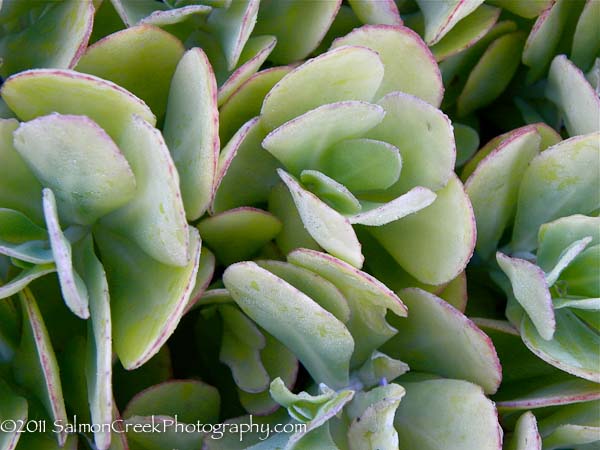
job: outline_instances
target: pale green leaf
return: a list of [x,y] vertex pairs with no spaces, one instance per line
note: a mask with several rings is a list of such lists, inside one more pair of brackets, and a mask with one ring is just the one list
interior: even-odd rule
[[542,450],[542,442],[538,430],[536,417],[530,411],[526,411],[517,421],[514,432],[508,441],[506,446],[506,450]]
[[349,361],[354,347],[354,343],[351,335],[341,322],[303,293],[281,279],[251,262],[242,262],[228,267],[223,276],[225,285],[241,308],[247,315],[294,352],[315,380],[340,388],[348,384]]
[[399,91],[416,96],[437,107],[441,104],[444,90],[439,69],[431,52],[417,34],[408,28],[399,26],[394,27],[382,25],[366,25],[351,32],[347,35],[337,39],[332,43],[332,48],[348,45],[362,46],[371,49],[379,54],[385,70],[382,82],[374,97],[377,101],[390,92]]
[[195,48],[186,52],[179,62],[171,81],[167,110],[163,132],[165,142],[170,151],[179,175],[181,193],[188,220],[195,220],[202,216],[212,200],[216,174],[219,149],[218,120],[218,112],[216,100],[217,91],[216,82],[208,59],[201,49]]
[[122,137],[117,143],[129,162],[136,178],[137,187],[134,198],[124,206],[105,217],[101,223],[135,242],[152,257],[165,264],[180,266],[187,266],[194,251],[189,252],[188,228],[179,185],[179,178],[169,151],[160,132],[138,116],[132,116],[128,121]]
[[84,116],[50,114],[22,124],[14,133],[14,144],[16,149],[32,171],[45,187],[52,189],[56,197],[60,215],[67,223],[90,224],[112,211],[124,205],[134,197],[136,186],[136,180],[127,160],[113,141],[96,123]]
[[358,199],[349,191],[347,187],[319,171],[313,170],[303,170],[300,174],[300,180],[305,187],[330,206],[340,212],[346,214],[357,214],[361,209],[361,205]]
[[349,0],[349,3],[359,20],[365,24],[402,25],[402,20],[399,14],[398,7],[393,0],[363,1],[365,0]]
[[425,0],[416,0],[425,18],[425,40],[429,46],[435,44],[445,35],[460,21],[474,11],[479,5],[483,3],[483,0],[446,0],[433,2]]
[[350,46],[345,46],[330,51],[310,60],[293,70],[281,79],[266,96],[262,108],[261,113],[265,127],[271,130],[294,118],[318,107],[326,104],[349,100],[370,101],[374,98],[384,74],[384,67],[377,53],[364,47]]

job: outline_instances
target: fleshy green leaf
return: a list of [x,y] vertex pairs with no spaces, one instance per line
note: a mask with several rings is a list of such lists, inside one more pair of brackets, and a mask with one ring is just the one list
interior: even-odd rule
[[254,28],[257,18],[259,6],[259,0],[240,0],[231,3],[231,6],[225,9],[218,8],[213,10],[208,19],[208,25],[218,39],[226,59],[228,70],[233,70],[236,66],[244,47]]
[[301,185],[290,175],[281,169],[278,169],[279,176],[288,187],[305,228],[314,239],[326,250],[333,255],[350,263],[354,266],[360,268],[364,260],[361,250],[361,246],[349,220],[330,207],[313,194],[303,189]]
[[230,368],[236,384],[241,390],[252,393],[258,393],[263,391],[268,387],[269,377],[260,359],[260,352],[266,345],[265,338],[255,324],[238,309],[230,305],[220,305],[219,311],[223,321],[223,335],[220,349],[219,360]]
[[382,25],[366,25],[351,32],[347,35],[337,39],[332,43],[332,48],[348,45],[362,46],[371,49],[379,54],[385,70],[384,77],[374,98],[379,99],[391,92],[399,91],[413,95],[422,99],[436,107],[440,105],[444,90],[440,73],[434,58],[430,51],[417,34],[408,28]]
[[477,223],[477,250],[481,256],[487,259],[492,255],[505,229],[513,218],[516,212],[519,188],[523,175],[531,160],[539,153],[540,136],[534,127],[525,127],[514,131],[507,137],[479,163],[465,184],[465,189],[472,203]]
[[349,217],[350,223],[374,226],[379,226],[387,224],[419,211],[431,205],[436,200],[436,194],[428,189],[421,187],[415,187],[406,193],[386,203],[379,203],[364,201],[362,203],[362,211]]
[[62,114],[79,115],[87,116],[103,128],[113,140],[117,141],[126,127],[132,114],[137,114],[152,125],[156,124],[156,118],[143,101],[116,84],[93,76],[67,70],[36,69],[19,73],[6,80],[1,89],[2,98],[21,120],[26,121],[55,112]]
[[304,187],[305,187],[330,206],[340,212],[347,214],[358,213],[361,209],[361,205],[358,199],[349,191],[347,187],[319,171],[313,170],[303,170],[300,175],[300,179]]
[[84,116],[52,114],[22,124],[14,133],[14,144],[16,149],[42,184],[53,190],[57,199],[60,215],[69,223],[90,224],[106,214],[124,205],[134,197],[136,186],[136,180],[127,160],[113,141],[96,123]]
[[322,2],[315,2],[308,7],[302,0],[262,0],[255,33],[260,34],[276,35],[278,43],[271,57],[276,64],[285,64],[306,58],[318,45],[324,37],[339,9],[341,4],[341,0],[333,0]]
[[491,341],[472,321],[439,297],[417,288],[403,289],[400,294],[409,310],[408,319],[394,319],[390,322],[399,330],[382,348],[384,352],[409,364],[412,370],[434,373],[449,378],[464,379],[480,385],[488,395],[497,391],[501,378],[501,369],[499,360]]
[[138,116],[131,116],[118,144],[130,164],[136,179],[137,186],[135,196],[129,203],[105,217],[102,221],[102,225],[107,225],[112,229],[135,242],[152,257],[165,264],[180,266],[186,266],[194,252],[188,252],[188,226],[179,186],[179,178],[169,151],[160,132]]
[[560,277],[560,283],[565,283],[567,291],[569,295],[575,295],[600,298],[600,283],[598,283],[598,272],[600,269],[600,243],[584,250],[573,263],[568,266],[562,273]]
[[44,214],[53,256],[58,274],[62,295],[66,304],[72,312],[81,318],[86,319],[89,317],[88,299],[88,292],[85,284],[73,267],[71,245],[63,233],[60,226],[55,198],[52,190],[44,187],[43,194],[43,204]]
[[200,239],[195,228],[190,228],[190,261],[186,266],[180,267],[163,264],[150,257],[129,240],[98,226],[95,234],[107,272],[111,296],[111,306],[113,322],[113,338],[115,350],[124,367],[130,370],[139,367],[157,353],[175,329],[188,304],[197,274],[200,251]]
[[[377,103],[385,109],[386,116],[383,121],[365,135],[365,137],[390,143],[399,149],[402,159],[402,173],[398,182],[386,191],[386,199],[390,200],[416,186],[422,186],[436,191],[446,186],[454,168],[456,153],[453,132],[449,118],[440,111],[423,101],[411,95],[395,92],[387,95]],[[430,161],[437,161],[433,165]]]
[[437,197],[433,204],[422,210],[386,225],[370,229],[371,233],[408,273],[424,283],[436,285],[448,282],[462,272],[471,256],[475,245],[476,237],[475,220],[471,204],[458,178],[452,175],[446,187],[436,192]]
[[480,142],[478,133],[472,127],[458,123],[453,123],[455,142],[456,140],[456,149],[457,153],[456,158],[456,167],[459,167],[466,163],[475,153],[479,147]]
[[[248,41],[240,58],[243,62],[220,87],[218,91],[218,105],[221,106],[232,96],[235,91],[257,72],[262,65],[273,50],[278,40],[273,36],[256,36]],[[247,52],[250,56],[246,61]]]
[[0,299],[6,298],[18,293],[26,287],[30,283],[36,279],[56,271],[57,270],[54,264],[44,264],[42,265],[36,265],[28,269],[25,269],[16,276],[0,286]]
[[197,226],[207,246],[211,248],[221,262],[227,265],[250,258],[261,248],[275,237],[281,229],[281,222],[270,213],[258,209],[247,207],[243,207],[220,213],[202,220]]
[[233,92],[226,102],[220,106],[219,116],[220,136],[222,143],[229,142],[236,132],[239,129],[249,120],[259,115],[262,103],[265,96],[273,87],[277,83],[288,73],[293,69],[288,66],[280,66],[266,69],[257,73],[252,76]]
[[350,310],[346,300],[339,290],[333,284],[322,277],[311,271],[289,263],[278,261],[261,260],[256,262],[258,265],[279,277],[304,293],[325,309],[330,312],[344,324],[350,319]]
[[416,0],[425,18],[425,40],[429,46],[435,44],[445,35],[460,21],[474,11],[484,0],[449,0],[433,2],[425,0]]
[[352,368],[361,365],[369,358],[373,351],[395,334],[396,330],[387,323],[385,318],[388,309],[398,316],[406,316],[407,308],[393,292],[375,278],[343,261],[327,254],[307,249],[300,249],[289,253],[288,261],[298,266],[311,270],[335,285],[345,297],[351,312],[347,326],[355,340],[355,347],[352,359]]
[[518,258],[512,258],[497,251],[496,259],[500,267],[510,280],[514,297],[525,310],[541,336],[546,340],[552,339],[556,326],[551,296],[545,274],[538,266],[526,260]]
[[0,166],[0,178],[2,181],[2,189],[0,189],[0,207],[20,210],[37,223],[41,223],[43,215],[41,209],[41,186],[35,177],[20,156],[14,147],[13,142],[13,134],[19,125],[18,121],[14,119],[0,119],[0,159],[2,163]]
[[516,72],[520,62],[521,51],[524,40],[524,35],[521,31],[504,35],[495,40],[486,50],[470,73],[462,92],[457,100],[458,116],[464,117],[473,111],[489,104],[499,96],[506,88]]
[[196,48],[186,52],[179,62],[171,81],[167,110],[163,131],[165,142],[171,153],[179,175],[182,196],[188,220],[195,220],[202,216],[212,200],[216,174],[219,149],[218,120],[216,81],[207,57],[201,49]]
[[355,396],[353,404],[363,403],[361,412],[353,419],[348,430],[348,440],[350,450],[370,450],[392,448],[398,448],[398,435],[394,427],[394,417],[401,400],[405,393],[405,389],[396,384],[384,385],[366,393],[360,393]]
[[143,18],[137,23],[142,24],[146,24],[161,27],[180,23],[196,15],[206,15],[212,11],[211,7],[204,5],[191,5],[164,11],[158,10]]
[[409,366],[403,362],[378,351],[375,351],[365,363],[357,372],[357,374],[361,382],[364,383],[365,387],[372,387],[382,383],[382,380],[393,380],[409,371]]
[[558,55],[553,60],[550,68],[546,90],[547,97],[557,105],[561,112],[568,132],[572,136],[596,132],[600,131],[600,99],[594,89],[586,79],[584,73],[563,55]]
[[396,4],[393,0],[384,0],[371,2],[359,0],[349,0],[349,3],[357,17],[365,24],[402,25],[402,20],[399,14],[398,8]]
[[563,37],[562,34],[567,22],[570,11],[577,7],[574,1],[557,0],[548,8],[543,11],[538,17],[528,37],[523,49],[522,60],[524,64],[531,68],[528,74],[528,81],[532,82],[538,79],[545,73],[558,45]]
[[399,149],[386,142],[362,138],[364,139],[350,139],[337,142],[325,150],[320,156],[317,166],[322,171],[353,191],[382,190],[392,186],[399,178],[402,165]]
[[272,189],[279,181],[276,170],[279,165],[276,159],[262,148],[260,144],[265,135],[260,119],[258,117],[245,123],[226,145],[219,155],[215,194],[211,208],[211,213],[219,213],[236,207],[259,204],[267,200]]
[[553,0],[543,0],[532,2],[524,2],[521,0],[487,0],[489,3],[500,7],[515,14],[525,18],[532,19],[537,17],[551,4]]
[[26,216],[18,211],[4,208],[0,208],[0,253],[16,259],[34,264],[47,264],[53,262],[53,256],[48,243],[48,235],[46,230],[36,225]]
[[[23,321],[21,342],[14,361],[13,370],[17,382],[35,394],[44,407],[46,412],[53,422],[58,421],[65,425],[68,421],[63,396],[57,361],[43,318],[31,291],[25,289],[19,295],[22,311]],[[59,446],[63,446],[67,439],[66,431],[57,429],[56,436]]]
[[325,104],[351,100],[368,101],[373,99],[378,89],[384,74],[384,67],[377,53],[364,47],[350,46],[344,46],[323,54],[306,62],[283,77],[266,96],[262,108],[261,113],[265,127],[271,130],[298,116]]
[[218,419],[220,406],[220,397],[216,388],[202,382],[193,380],[172,380],[151,387],[141,392],[130,401],[123,413],[123,417],[160,415],[172,417],[178,416],[179,420],[184,423],[194,424],[199,421],[203,423],[212,423]]
[[558,261],[551,271],[546,274],[546,279],[549,286],[553,286],[561,274],[569,265],[572,262],[577,258],[592,241],[592,236],[587,237],[576,241],[568,247],[562,252]]
[[30,25],[19,33],[7,33],[0,40],[0,53],[3,57],[3,63],[0,67],[0,75],[5,76],[27,69],[40,67],[49,68],[72,68],[76,63],[87,45],[92,29],[94,10],[91,0],[68,0],[61,2],[54,2],[47,4],[48,8]]
[[542,225],[539,230],[538,239],[539,245],[536,257],[538,265],[546,272],[550,271],[556,264],[559,260],[565,249],[574,242],[589,237],[593,239],[588,245],[592,246],[600,243],[600,218],[580,215],[574,215],[560,218],[556,220]]
[[561,142],[546,150],[532,160],[524,174],[521,184],[511,247],[513,251],[528,251],[534,249],[539,226],[557,218],[579,213],[586,214],[595,210],[600,206],[600,199],[597,194],[600,190],[600,156],[600,141],[598,132],[588,135],[575,137]]
[[[28,405],[26,400],[22,397],[13,392],[9,386],[5,382],[0,379],[0,398],[2,398],[2,403],[0,406],[0,420],[4,424],[6,424],[0,437],[0,449],[5,450],[14,450],[18,443],[21,436],[17,425],[27,420],[28,412]],[[15,424],[14,430],[10,429],[13,420]]]
[[582,12],[578,19],[573,38],[571,54],[571,58],[575,64],[583,70],[589,69],[595,59],[600,52],[600,41],[597,37],[596,29],[598,21],[598,17],[600,17],[600,3],[591,0],[587,0]]
[[[88,343],[86,359],[86,374],[88,397],[90,407],[91,423],[98,424],[108,424],[112,422],[113,410],[112,371],[112,360],[111,315],[109,294],[105,271],[95,254],[91,236],[87,236],[83,242],[75,249],[75,263],[80,271],[88,289],[89,299],[90,322],[88,324]],[[106,449],[110,446],[111,438],[110,431],[101,430],[93,434],[96,445],[99,449]]]
[[322,165],[327,165],[321,159],[330,147],[343,140],[361,137],[365,133],[381,122],[385,114],[384,110],[379,106],[365,102],[355,101],[345,101],[324,105],[309,111],[285,123],[269,133],[263,141],[261,145],[280,161],[293,174],[298,176],[303,169],[317,169]]
[[399,435],[400,450],[411,450],[417,448],[421,450],[501,450],[502,430],[499,425],[496,410],[492,402],[485,397],[480,387],[464,381],[445,379],[433,379],[424,381],[403,383],[406,393],[399,406],[395,420],[395,426]]
[[351,335],[341,322],[306,295],[281,279],[251,262],[241,262],[228,267],[223,276],[225,285],[242,310],[251,318],[295,353],[314,379],[332,386],[339,388],[348,384],[349,361],[354,347],[354,343]]
[[562,370],[582,378],[596,382],[600,382],[600,355],[597,350],[600,343],[600,336],[567,309],[555,310],[556,322],[556,331],[552,340],[544,340],[537,332],[531,321],[525,316],[521,325],[521,335],[527,347],[541,359]]
[[184,52],[183,44],[172,35],[159,28],[147,25],[140,25],[120,31],[106,37],[89,47],[76,66],[77,71],[97,76],[104,79],[109,80],[130,91],[145,101],[158,118],[163,117],[166,109],[170,83],[178,62]]
[[306,230],[302,221],[290,192],[286,185],[281,182],[272,189],[269,198],[269,211],[279,218],[282,223],[282,230],[276,237],[276,243],[284,255],[297,248],[306,248],[316,250],[322,249]]
[[497,21],[502,9],[492,7],[487,5],[482,5],[462,20],[436,44],[430,48],[437,61],[443,60],[472,46],[491,30]]
[[516,424],[514,432],[508,441],[506,448],[506,450],[542,450],[542,442],[538,430],[536,417],[529,411],[528,411],[519,418]]

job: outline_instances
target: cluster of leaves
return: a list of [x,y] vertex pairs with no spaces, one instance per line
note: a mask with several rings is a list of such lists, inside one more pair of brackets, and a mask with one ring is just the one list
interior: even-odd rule
[[3,78],[0,111],[0,421],[138,425],[176,420],[184,424],[302,424],[291,433],[220,434],[172,429],[165,433],[120,432],[103,426],[73,434],[65,427],[22,433],[9,428],[0,433],[0,450],[76,448],[150,450],[158,449],[485,450],[593,449],[600,443],[600,53],[600,2],[593,0],[396,0],[326,0],[307,4],[307,0],[5,0],[0,2],[0,74]]

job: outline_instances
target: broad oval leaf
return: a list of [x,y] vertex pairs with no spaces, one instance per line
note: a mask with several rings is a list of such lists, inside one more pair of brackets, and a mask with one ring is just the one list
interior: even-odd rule
[[349,139],[338,142],[328,148],[321,154],[317,165],[318,169],[353,191],[383,190],[391,186],[399,179],[402,166],[402,161],[398,148],[386,142],[363,138],[361,139]]
[[349,0],[349,3],[359,20],[366,24],[402,25],[402,20],[399,13],[398,8],[394,0],[385,0],[370,2],[359,0]]
[[158,118],[163,118],[166,109],[170,83],[178,62],[184,52],[183,44],[172,35],[159,28],[147,25],[140,25],[114,33],[91,45],[79,61],[76,67],[77,71],[94,75],[113,82],[142,98]]
[[278,43],[271,57],[276,64],[286,64],[306,58],[318,46],[330,27],[341,5],[341,0],[333,0],[322,2],[315,2],[308,7],[302,0],[262,0],[255,33],[274,35],[278,38]]
[[345,326],[330,313],[321,307],[310,298],[286,282],[251,262],[241,262],[228,267],[223,276],[225,285],[242,310],[251,318],[295,353],[314,379],[336,388],[347,386],[350,357],[354,348],[354,341]]
[[220,405],[220,397],[216,388],[202,382],[194,380],[172,380],[149,387],[137,394],[128,404],[123,413],[123,417],[160,415],[172,417],[178,416],[182,423],[194,424],[198,422],[205,423],[211,423],[218,420]]
[[402,159],[402,173],[397,183],[386,191],[388,201],[414,187],[421,186],[437,191],[447,184],[454,169],[456,154],[455,145],[451,122],[445,114],[423,101],[413,96],[399,92],[393,92],[386,96],[377,103],[385,110],[386,115],[382,122],[367,133],[364,137],[383,141],[393,145],[399,149]]
[[463,379],[480,385],[487,394],[493,394],[498,389],[502,376],[500,363],[492,342],[473,322],[441,298],[417,288],[403,289],[400,294],[409,311],[407,319],[392,318],[391,322],[399,331],[382,348],[384,352],[409,364],[412,370],[433,373],[449,378]]
[[[47,9],[29,26],[20,32],[6,33],[0,40],[0,53],[3,57],[3,63],[0,67],[0,75],[5,76],[24,70],[38,67],[67,69],[73,67],[84,52],[91,34],[94,14],[94,8],[91,0],[67,0],[62,2],[56,2],[46,5]],[[26,13],[36,14],[32,10]]]
[[444,89],[440,72],[433,56],[430,51],[418,35],[407,27],[380,25],[366,25],[351,32],[347,35],[337,39],[332,43],[332,48],[348,45],[362,46],[371,49],[379,54],[385,70],[383,79],[374,98],[379,99],[391,92],[399,91],[414,95],[437,107],[441,104]]
[[265,127],[271,130],[298,116],[325,104],[351,100],[370,101],[374,98],[384,75],[384,66],[376,52],[363,47],[351,46],[345,46],[330,51],[309,60],[283,77],[271,90],[266,96],[262,106],[261,113]]
[[600,52],[600,40],[598,40],[595,32],[597,25],[597,21],[600,16],[600,4],[592,0],[587,0],[582,12],[578,19],[573,38],[571,53],[570,53],[572,61],[583,70],[588,70],[597,56]]
[[240,128],[223,149],[219,156],[215,192],[210,209],[210,213],[219,213],[233,208],[264,203],[268,198],[272,189],[279,181],[276,170],[279,165],[278,161],[261,147],[261,142],[265,135],[260,118],[255,116]]
[[134,197],[136,186],[136,180],[127,160],[113,141],[96,123],[84,116],[50,114],[22,124],[14,133],[14,146],[43,185],[53,190],[57,200],[60,215],[69,223],[90,224],[110,212],[124,205]]
[[597,194],[600,190],[600,133],[584,135],[565,140],[546,150],[532,160],[523,177],[520,190],[511,246],[512,251],[529,251],[535,248],[538,229],[542,224],[561,217],[579,213],[586,214],[600,208],[600,198]]
[[556,322],[556,331],[552,340],[543,340],[528,317],[524,317],[521,326],[521,334],[524,342],[531,351],[544,361],[564,371],[585,379],[600,383],[600,355],[597,350],[600,343],[600,336],[577,317],[574,313],[567,309],[555,310]]
[[425,0],[416,0],[424,16],[425,22],[425,40],[428,45],[434,45],[452,29],[457,23],[470,14],[484,1],[482,0],[449,0],[437,2],[432,2]]
[[165,142],[171,153],[179,175],[181,193],[188,220],[196,220],[206,211],[213,196],[219,150],[219,123],[216,97],[217,93],[216,81],[207,57],[201,49],[195,48],[186,52],[179,62],[171,81],[165,121],[163,132]]
[[200,238],[195,228],[189,228],[190,260],[186,266],[180,267],[163,264],[150,257],[129,240],[102,227],[97,227],[95,234],[107,272],[111,297],[111,305],[113,324],[113,338],[115,350],[124,367],[129,370],[135,369],[146,362],[159,351],[175,329],[188,304],[194,285],[198,268],[200,252]]
[[480,387],[465,381],[445,379],[433,379],[424,381],[403,383],[407,393],[399,405],[394,423],[399,435],[400,450],[411,450],[417,448],[421,450],[500,450],[502,446],[502,430],[498,422],[497,413],[493,403],[485,397]]
[[474,11],[462,20],[448,33],[437,43],[430,48],[437,61],[441,61],[455,54],[459,53],[472,46],[490,31],[497,21],[502,9],[492,7],[484,4],[480,6]]
[[278,169],[279,176],[288,187],[305,228],[318,244],[330,253],[348,262],[354,266],[360,268],[364,260],[361,250],[361,245],[348,219],[343,216],[311,193],[307,191],[290,175],[281,169]]
[[211,248],[219,260],[226,265],[251,258],[266,244],[278,234],[281,228],[281,222],[273,215],[263,210],[247,207],[242,207],[223,212],[199,221],[197,227],[206,245]]
[[303,170],[300,175],[300,180],[305,187],[330,206],[340,212],[347,214],[358,213],[361,209],[361,205],[358,199],[349,191],[347,187],[319,171],[313,170]]
[[448,282],[462,272],[472,255],[476,240],[475,220],[471,204],[458,178],[453,174],[446,187],[436,192],[437,198],[431,205],[415,213],[389,224],[370,229],[371,233],[408,273],[424,283],[436,285]]
[[122,136],[118,143],[120,148],[129,162],[136,178],[137,187],[134,198],[127,204],[103,218],[102,224],[106,225],[135,242],[152,257],[165,264],[180,266],[186,266],[194,252],[188,252],[188,226],[179,185],[179,178],[169,151],[160,132],[138,116],[131,116]]
[[360,101],[343,101],[320,106],[301,115],[285,123],[269,133],[263,141],[262,146],[280,161],[292,173],[297,176],[304,169],[319,169],[319,161],[328,148],[343,140],[360,137],[382,121],[385,112],[380,106]]
[[156,124],[156,117],[144,102],[130,92],[115,84],[97,77],[68,70],[38,69],[25,71],[12,76],[6,80],[1,89],[2,98],[21,120],[26,121],[55,112],[62,114],[80,115],[87,116],[103,128],[113,140],[117,141],[126,127],[131,115],[137,114],[152,125]]
[[350,319],[346,324],[355,340],[355,347],[352,359],[352,367],[360,366],[372,355],[373,351],[393,336],[396,330],[386,322],[386,314],[388,309],[398,316],[407,316],[407,309],[398,296],[379,281],[370,275],[357,269],[346,262],[324,253],[306,249],[298,249],[288,254],[288,261],[295,265],[311,270],[332,283],[337,287],[347,300],[350,311]]
[[546,89],[546,96],[557,105],[563,115],[567,130],[571,136],[586,134],[600,131],[600,99],[594,89],[586,79],[582,71],[563,55],[559,55],[554,58],[550,67]]
[[516,212],[519,188],[523,175],[531,160],[539,151],[540,137],[534,127],[517,129],[506,138],[480,162],[465,184],[465,189],[471,200],[475,214],[478,235],[476,251],[484,258],[489,258],[493,253],[505,229],[513,218]]
[[284,280],[307,295],[322,307],[330,312],[344,324],[350,319],[350,310],[346,299],[335,286],[324,278],[309,270],[292,264],[280,261],[262,260],[257,262],[258,265]]
[[19,127],[19,122],[14,119],[0,119],[0,160],[3,162],[0,166],[0,178],[2,181],[2,189],[0,189],[0,207],[19,210],[38,223],[42,223],[43,214],[41,210],[41,185],[27,166],[14,147],[13,142],[13,133]]

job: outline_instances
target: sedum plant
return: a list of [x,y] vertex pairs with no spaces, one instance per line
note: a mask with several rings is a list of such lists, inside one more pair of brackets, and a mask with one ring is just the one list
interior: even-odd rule
[[0,450],[66,449],[157,450],[315,449],[322,450],[512,450],[593,449],[600,443],[599,345],[600,133],[598,1],[426,0],[325,0],[309,5],[304,0],[85,0],[43,1],[5,0],[0,3],[0,381]]

